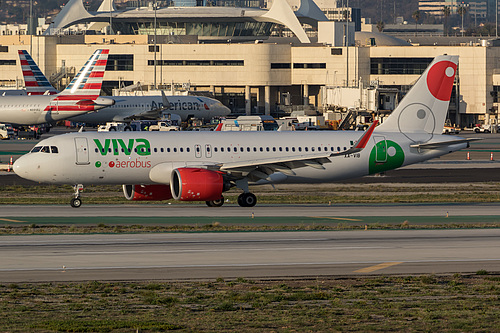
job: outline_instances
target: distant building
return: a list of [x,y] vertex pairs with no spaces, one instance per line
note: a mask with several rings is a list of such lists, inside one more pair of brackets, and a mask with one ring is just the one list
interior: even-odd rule
[[112,33],[132,35],[183,35],[198,36],[199,41],[237,41],[261,39],[267,39],[277,24],[290,30],[303,43],[309,43],[310,41],[301,24],[316,26],[318,21],[328,21],[326,17],[312,0],[302,0],[300,8],[294,13],[286,0],[274,0],[270,10],[260,8],[261,2],[257,0],[227,0],[223,1],[185,0],[173,1],[175,7],[153,8],[151,1],[148,7],[143,7],[116,11],[112,0],[104,0],[96,13],[89,13],[84,7],[81,0],[70,0],[56,17],[45,33],[47,35],[64,34],[65,30],[77,24],[90,24],[89,29],[100,30],[106,26],[110,26]]

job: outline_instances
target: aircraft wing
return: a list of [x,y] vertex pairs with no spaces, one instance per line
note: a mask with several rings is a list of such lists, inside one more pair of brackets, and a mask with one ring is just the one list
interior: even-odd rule
[[463,143],[469,143],[472,141],[482,140],[482,138],[467,138],[465,139],[461,139],[448,141],[436,142],[426,143],[414,144],[410,145],[411,148],[426,149],[432,149]]
[[137,117],[149,119],[157,119],[161,117],[163,111],[169,111],[171,105],[165,94],[163,90],[161,90],[162,100],[162,107],[136,114],[126,118],[135,118]]
[[361,137],[354,146],[347,150],[333,153],[323,152],[325,153],[306,154],[286,157],[264,159],[234,162],[221,164],[219,170],[231,174],[245,176],[254,181],[261,179],[266,179],[271,174],[275,172],[280,172],[286,175],[295,175],[294,169],[304,167],[312,167],[318,169],[325,169],[322,164],[331,163],[330,158],[352,154],[362,151],[365,147],[379,121],[375,121],[365,133]]
[[365,147],[379,121],[375,121],[370,127],[360,138],[353,147],[344,151],[336,152],[321,152],[275,158],[250,160],[226,163],[205,163],[201,165],[189,165],[189,167],[195,167],[224,172],[235,180],[246,177],[251,181],[256,181],[268,178],[272,173],[279,172],[289,176],[295,175],[294,168],[311,167],[318,169],[325,169],[322,164],[331,163],[330,159],[339,156],[344,156],[362,151]]

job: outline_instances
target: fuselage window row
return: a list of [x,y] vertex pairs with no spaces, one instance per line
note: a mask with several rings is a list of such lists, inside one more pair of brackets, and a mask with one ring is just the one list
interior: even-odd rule
[[[246,147],[246,152],[258,152],[256,151],[265,152],[277,152],[275,151],[283,152],[283,151],[287,152],[291,151],[292,152],[310,152],[308,151],[314,152],[316,151],[316,147],[258,147],[260,148],[254,147]],[[165,151],[168,153],[172,152],[176,153],[179,152],[183,153],[185,151],[189,153],[191,148],[187,147],[185,148],[181,147],[178,148],[176,147],[171,148],[169,147],[167,148],[153,148],[153,152],[155,153],[159,152],[164,153]],[[216,153],[220,151],[221,153],[226,152],[238,152],[238,148],[236,147],[230,148],[232,147],[227,147],[227,150],[223,147],[218,148],[214,146],[213,151]],[[317,151],[319,152],[323,151],[327,152],[329,151],[334,152],[336,148],[332,146],[331,148],[326,147],[320,148],[322,147],[317,147]],[[110,153],[114,152],[118,154],[119,150],[118,148],[113,149],[108,147],[108,152]],[[145,152],[151,153],[151,148],[141,148],[140,152],[144,153]],[[31,152],[37,152],[41,151],[41,147],[34,147]],[[121,151],[123,154],[126,150],[129,154],[132,150],[129,148],[125,149],[121,147]],[[240,146],[239,152],[241,152],[245,152],[245,148]],[[199,147],[195,148],[196,153],[200,153],[201,151]],[[337,145],[336,150],[339,152],[343,149]],[[206,150],[209,154],[211,150],[210,147],[206,147]],[[101,153],[105,153],[107,149],[102,148]],[[99,154],[99,149],[95,147],[95,152]],[[133,151],[137,153],[137,148],[134,148]],[[344,152],[348,148],[343,147]]]

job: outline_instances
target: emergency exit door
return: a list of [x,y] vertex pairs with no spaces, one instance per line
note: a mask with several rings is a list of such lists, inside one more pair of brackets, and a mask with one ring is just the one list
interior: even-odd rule
[[75,140],[76,162],[77,165],[85,165],[90,164],[89,159],[89,154],[88,143],[87,138],[84,138],[78,137],[73,140]]

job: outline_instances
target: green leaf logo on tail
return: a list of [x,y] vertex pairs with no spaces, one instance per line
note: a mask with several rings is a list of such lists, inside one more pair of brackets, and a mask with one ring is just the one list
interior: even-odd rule
[[389,170],[395,169],[401,166],[404,162],[405,157],[404,153],[402,149],[398,144],[393,141],[387,140],[381,140],[374,146],[370,154],[369,163],[369,173],[372,174],[378,173]]

